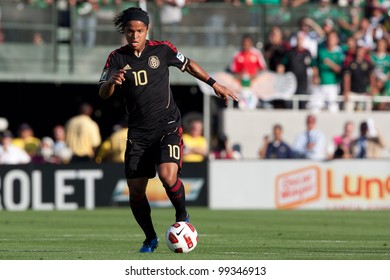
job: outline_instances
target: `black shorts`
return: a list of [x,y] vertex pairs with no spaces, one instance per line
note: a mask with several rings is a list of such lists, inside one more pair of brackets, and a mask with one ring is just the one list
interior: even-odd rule
[[173,162],[177,164],[179,168],[179,173],[181,172],[182,164],[183,147],[182,132],[182,127],[177,127],[173,129],[159,133],[148,135],[137,133],[130,133],[125,152],[125,175],[127,179],[136,178],[144,178],[142,177],[153,178],[156,176],[156,168],[160,163]]

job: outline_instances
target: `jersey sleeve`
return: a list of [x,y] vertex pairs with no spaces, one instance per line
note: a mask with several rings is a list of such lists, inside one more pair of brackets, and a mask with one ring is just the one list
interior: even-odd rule
[[169,42],[164,42],[166,45],[166,52],[167,64],[170,66],[174,66],[178,68],[183,72],[185,71],[186,67],[189,62],[189,59],[179,52],[175,46]]
[[119,69],[117,57],[117,53],[118,52],[114,51],[109,54],[109,55],[104,66],[100,79],[98,83],[100,85],[105,82],[109,80],[114,73]]

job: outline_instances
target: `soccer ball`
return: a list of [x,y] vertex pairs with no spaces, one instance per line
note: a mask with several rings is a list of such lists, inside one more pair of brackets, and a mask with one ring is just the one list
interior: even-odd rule
[[198,241],[198,235],[197,231],[193,225],[187,222],[181,221],[182,222],[177,222],[168,227],[165,238],[168,248],[172,251],[176,253],[188,253],[192,251],[197,245]]

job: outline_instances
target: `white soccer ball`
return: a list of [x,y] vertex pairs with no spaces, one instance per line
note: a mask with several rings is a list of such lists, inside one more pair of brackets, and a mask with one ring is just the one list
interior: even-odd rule
[[193,225],[187,222],[181,221],[182,222],[177,222],[168,227],[165,238],[168,248],[172,251],[176,253],[186,253],[190,252],[197,246],[198,240],[198,235],[197,231]]

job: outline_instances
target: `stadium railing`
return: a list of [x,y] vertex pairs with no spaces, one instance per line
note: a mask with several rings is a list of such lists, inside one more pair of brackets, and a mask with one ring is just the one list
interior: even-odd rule
[[[363,95],[361,96],[354,96],[352,101],[351,99],[351,102],[355,105],[359,102],[360,102],[366,105],[363,106],[363,111],[369,112],[372,111],[373,107],[373,103],[390,103],[390,96],[371,96]],[[302,101],[308,101],[312,100],[312,99],[311,95],[295,95],[291,97],[292,105],[292,109],[295,110],[299,110],[299,102]],[[342,107],[343,104],[345,100],[343,96],[338,96],[335,101]]]

